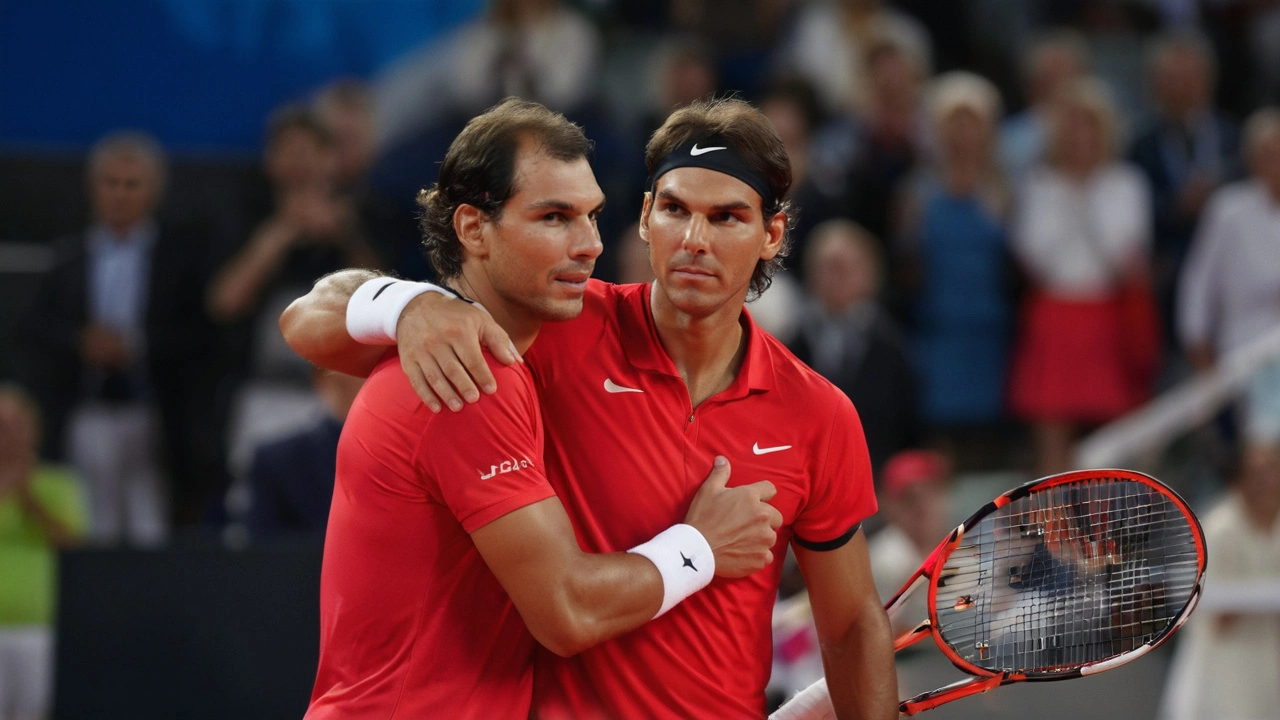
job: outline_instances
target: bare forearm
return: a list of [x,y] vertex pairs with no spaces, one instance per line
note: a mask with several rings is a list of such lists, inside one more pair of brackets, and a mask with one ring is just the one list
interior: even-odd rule
[[216,276],[210,287],[207,303],[210,316],[220,322],[233,321],[244,315],[256,302],[262,290],[281,262],[292,240],[289,229],[278,223],[269,222],[260,227],[254,234],[247,247],[230,261]]
[[280,328],[287,343],[297,354],[313,364],[342,373],[362,377],[367,376],[385,352],[385,347],[364,345],[351,338],[346,326],[346,310],[349,299],[362,284],[379,275],[373,271],[354,269],[333,273],[318,280],[309,293],[291,303],[280,316]]
[[565,579],[561,596],[552,600],[565,609],[564,636],[558,642],[559,647],[548,647],[559,654],[568,656],[635,629],[654,617],[662,605],[663,583],[657,569],[648,559],[634,554],[618,553],[600,555],[584,553]]
[[822,643],[822,656],[830,695],[839,720],[887,720],[898,716],[897,684],[889,622],[881,610],[877,613],[868,612],[857,622],[849,625],[841,636]]

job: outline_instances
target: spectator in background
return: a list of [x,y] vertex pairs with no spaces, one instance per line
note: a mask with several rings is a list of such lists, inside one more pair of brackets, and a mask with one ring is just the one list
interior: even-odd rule
[[55,615],[57,550],[74,546],[84,535],[86,516],[80,485],[67,469],[40,463],[38,452],[40,441],[40,423],[35,401],[15,385],[0,385],[0,720],[38,720],[47,716],[51,708],[53,681],[53,623]]
[[[56,260],[23,321],[23,336],[32,360],[32,386],[47,412],[49,433],[61,433],[66,422],[69,459],[87,482],[94,541],[155,544],[167,537],[169,515],[181,526],[198,524],[205,501],[225,484],[214,398],[221,368],[218,363],[219,335],[204,310],[203,297],[213,266],[208,240],[200,233],[159,224],[154,217],[165,183],[165,157],[157,142],[145,134],[124,131],[102,138],[89,153],[87,180],[94,222],[84,233],[61,240],[56,246]],[[172,513],[165,510],[166,496],[172,501]]]
[[791,0],[678,0],[666,2],[666,15],[671,27],[680,32],[689,33],[705,40],[715,62],[716,72],[726,87],[753,97],[758,96],[760,80],[766,77],[780,34],[786,30],[791,7]]
[[648,66],[649,96],[636,144],[642,146],[671,113],[695,101],[712,97],[719,87],[719,79],[713,52],[707,43],[696,36],[686,35],[673,38],[658,48],[653,54]]
[[313,386],[326,411],[326,415],[311,427],[290,436],[264,444],[255,450],[248,477],[252,498],[247,527],[255,541],[288,536],[322,538],[325,534],[334,484],[338,441],[349,409],[364,380],[316,367],[313,371]]
[[1161,720],[1252,720],[1275,716],[1280,697],[1280,598],[1274,590],[1280,578],[1280,447],[1273,443],[1252,443],[1245,452],[1243,466],[1223,501],[1202,518],[1208,555],[1204,595],[1179,642],[1166,684],[1160,715]]
[[354,195],[366,189],[367,176],[375,157],[375,131],[373,98],[368,88],[358,79],[344,78],[329,84],[319,92],[313,104],[313,110],[317,118],[326,128],[332,141],[334,160],[334,182],[337,188]]
[[408,197],[399,202],[375,190],[369,176],[375,160],[375,128],[374,102],[371,91],[360,80],[348,78],[335,81],[321,90],[313,104],[313,110],[318,120],[328,131],[333,142],[334,158],[334,183],[338,194],[349,198],[360,225],[365,231],[371,244],[393,269],[405,276],[413,276],[424,263],[415,221],[416,211]]
[[1090,60],[1088,47],[1083,38],[1071,31],[1059,30],[1038,39],[1026,54],[1022,66],[1025,70],[1027,107],[1004,121],[1000,131],[1000,158],[1007,176],[1016,184],[1020,184],[1030,170],[1043,161],[1047,145],[1051,111],[1050,103],[1063,86],[1081,78],[1089,71]]
[[873,38],[868,47],[866,63],[870,94],[860,130],[861,148],[853,166],[850,184],[852,218],[860,222],[875,237],[883,239],[890,236],[895,196],[902,180],[909,176],[922,152],[925,138],[921,105],[923,84],[929,76],[927,58],[912,47],[888,34]]
[[[887,525],[869,540],[873,576],[880,599],[886,603],[892,599],[938,544],[947,531],[949,470],[939,453],[915,449],[897,453],[885,464],[881,473],[881,490],[879,494]],[[893,633],[895,637],[908,630],[928,614],[926,608],[927,593],[918,592],[893,619]]]
[[[1280,328],[1280,109],[1264,107],[1249,118],[1244,129],[1244,150],[1252,177],[1219,190],[1209,200],[1182,273],[1177,324],[1191,365],[1201,372],[1212,368],[1217,360]],[[1246,393],[1243,431],[1247,438],[1269,441],[1280,440],[1280,362],[1272,361],[1257,372]]]
[[1011,195],[995,156],[996,129],[1001,107],[998,91],[989,81],[971,73],[955,70],[936,79],[929,92],[928,115],[935,143],[935,159],[907,185],[898,246],[905,260],[904,287],[913,328],[914,357],[921,381],[920,405],[923,422],[948,434],[990,427],[1002,420],[1013,314],[1008,290],[1011,266],[1006,224],[1011,208]]
[[800,77],[776,77],[757,105],[773,124],[783,142],[792,161],[792,186],[789,197],[801,209],[793,229],[794,242],[787,259],[787,268],[804,280],[806,243],[813,228],[825,221],[845,216],[850,212],[846,176],[828,170],[826,166],[815,167],[813,141],[824,122],[824,114],[811,85]]
[[[269,121],[263,167],[269,187],[266,197],[246,209],[247,226],[253,228],[241,249],[218,271],[207,292],[209,312],[217,322],[241,326],[237,365],[262,364],[261,358],[255,358],[254,323],[260,321],[264,328],[258,335],[277,337],[274,320],[287,301],[322,275],[346,266],[381,267],[381,262],[369,242],[351,197],[340,191],[334,137],[311,111],[290,105],[275,112]],[[286,347],[282,355],[292,358]]]
[[872,75],[873,48],[887,38],[926,68],[931,67],[930,40],[926,30],[918,21],[878,0],[824,0],[805,4],[788,40],[784,42],[780,51],[783,68],[798,73],[811,82],[829,113],[861,114],[873,105],[876,92]]
[[843,391],[856,406],[864,428],[873,469],[878,468],[889,456],[916,441],[917,421],[915,410],[916,384],[899,330],[876,301],[883,270],[879,244],[861,227],[847,220],[831,220],[813,230],[811,250],[806,260],[808,299],[804,307],[798,335],[789,346],[796,356]]
[[1130,282],[1136,285],[1146,273],[1151,237],[1150,191],[1140,171],[1115,159],[1116,129],[1112,106],[1100,81],[1082,79],[1064,87],[1053,102],[1046,164],[1031,172],[1023,185],[1013,243],[1030,285],[1011,369],[1011,408],[1015,415],[1032,422],[1038,474],[1045,475],[1070,469],[1077,434],[1082,426],[1112,420],[1140,403],[1149,391],[1138,368],[1148,360],[1135,357],[1139,335],[1155,329],[1130,326],[1118,300]]
[[1158,112],[1138,134],[1129,152],[1130,160],[1145,172],[1152,189],[1154,217],[1153,281],[1169,336],[1173,338],[1174,287],[1203,206],[1212,192],[1232,175],[1239,150],[1238,127],[1213,108],[1215,65],[1212,47],[1198,35],[1183,34],[1166,37],[1157,44],[1150,57],[1150,78]]
[[571,116],[591,98],[602,63],[602,45],[598,30],[578,11],[559,0],[492,0],[483,16],[457,29],[448,37],[433,41],[404,61],[379,82],[378,105],[380,120],[379,146],[385,148],[408,139],[426,127],[473,116],[507,96],[520,96]]

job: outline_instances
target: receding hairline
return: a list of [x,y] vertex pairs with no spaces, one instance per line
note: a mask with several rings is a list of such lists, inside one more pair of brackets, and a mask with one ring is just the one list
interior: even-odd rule
[[558,188],[549,189],[545,195],[517,208],[511,204],[527,185],[526,175],[530,167],[530,161],[539,157],[554,162],[569,165],[584,163],[593,183],[600,192],[600,201],[587,212],[602,210],[605,203],[605,198],[592,169],[588,157],[584,154],[576,155],[572,157],[563,157],[551,151],[545,140],[537,130],[525,129],[518,132],[516,139],[516,148],[512,178],[512,190],[504,205],[508,209],[545,209],[576,210],[580,207],[557,193]]

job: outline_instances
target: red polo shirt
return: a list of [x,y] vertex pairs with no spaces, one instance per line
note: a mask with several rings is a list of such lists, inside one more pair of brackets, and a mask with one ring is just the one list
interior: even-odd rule
[[771,617],[786,546],[793,538],[811,549],[835,549],[848,541],[859,523],[876,510],[870,465],[859,419],[847,396],[803,364],[743,314],[748,341],[744,362],[733,385],[692,410],[689,392],[659,341],[650,310],[648,285],[615,286],[592,281],[580,319],[545,325],[526,359],[535,376],[544,415],[548,475],[567,508],[585,551],[621,551],[642,543],[683,517],[718,453],[732,463],[731,486],[769,479],[779,490],[772,502],[785,517],[772,566],[747,578],[716,581],[663,616],[626,635],[565,660],[541,650],[536,665],[534,711],[538,718],[762,718],[772,659]]
[[525,367],[506,368],[490,360],[500,391],[458,413],[432,414],[417,398],[393,353],[381,362],[364,385],[350,411],[339,442],[335,487],[326,539],[321,582],[321,657],[307,719],[388,720],[395,718],[524,718],[529,712],[534,641],[512,603],[473,545],[469,533],[516,509],[552,496],[542,465],[542,426],[532,380]]

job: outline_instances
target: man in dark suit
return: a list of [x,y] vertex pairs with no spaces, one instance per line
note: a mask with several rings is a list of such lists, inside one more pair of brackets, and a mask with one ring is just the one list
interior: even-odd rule
[[1175,284],[1206,199],[1221,185],[1239,174],[1238,159],[1240,150],[1238,125],[1213,108],[1216,62],[1209,42],[1195,35],[1180,34],[1164,38],[1152,49],[1150,68],[1157,112],[1138,133],[1130,150],[1130,160],[1144,171],[1153,189],[1154,233],[1153,279],[1165,321],[1166,337],[1174,338],[1172,320]]
[[252,500],[247,520],[248,529],[255,541],[292,537],[324,538],[334,486],[337,445],[348,412],[364,380],[317,367],[313,372],[313,386],[326,412],[316,423],[294,434],[260,445],[254,452],[248,476]]
[[873,467],[877,468],[892,455],[918,442],[919,422],[916,410],[917,381],[911,368],[900,331],[876,301],[882,268],[877,241],[864,228],[848,220],[829,220],[813,229],[807,259],[806,286],[809,296],[797,338],[788,346],[795,355],[847,394],[861,418]]
[[49,419],[48,450],[53,458],[66,454],[88,482],[92,540],[110,544],[126,539],[137,544],[156,544],[168,535],[169,517],[181,524],[197,523],[208,497],[219,489],[223,476],[215,398],[218,375],[218,337],[204,310],[204,297],[212,263],[208,242],[198,234],[178,232],[157,222],[154,216],[165,182],[165,157],[157,141],[143,133],[121,132],[104,137],[90,152],[86,174],[94,221],[84,233],[57,241],[56,260],[22,321],[21,330],[28,356],[28,375]]

